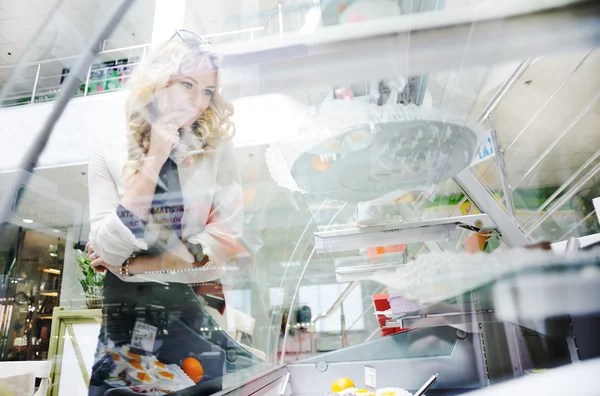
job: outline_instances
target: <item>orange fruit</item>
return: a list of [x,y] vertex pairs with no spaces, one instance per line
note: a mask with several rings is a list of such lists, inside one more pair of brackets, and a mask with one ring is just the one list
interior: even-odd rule
[[332,388],[332,392],[336,392],[334,393],[340,392],[346,389],[355,387],[355,384],[348,378],[339,378],[333,383]]
[[322,161],[318,155],[314,155],[312,159],[312,165],[315,170],[320,171],[326,171],[330,166],[331,165],[329,161]]
[[186,375],[196,383],[199,383],[202,379],[204,375],[204,371],[203,367],[200,362],[196,359],[191,357],[185,358],[182,364],[182,368]]

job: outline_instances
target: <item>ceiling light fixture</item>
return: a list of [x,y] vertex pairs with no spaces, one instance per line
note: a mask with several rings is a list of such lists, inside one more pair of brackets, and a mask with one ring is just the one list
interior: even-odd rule
[[21,220],[23,221],[22,222],[27,224],[31,224],[35,222],[31,219],[25,218]]

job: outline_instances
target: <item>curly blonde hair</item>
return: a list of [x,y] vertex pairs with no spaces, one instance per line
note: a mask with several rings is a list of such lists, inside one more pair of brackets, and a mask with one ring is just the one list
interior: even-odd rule
[[[166,88],[173,76],[182,71],[186,60],[194,60],[193,64],[187,66],[199,66],[198,57],[204,62],[208,60],[213,68],[217,71],[216,56],[210,44],[196,47],[187,44],[176,38],[152,49],[133,72],[127,83],[128,95],[126,102],[128,161],[123,169],[126,180],[130,180],[138,172],[149,149],[152,113],[151,108],[159,90]],[[192,125],[184,131],[187,138],[182,138],[176,151],[180,160],[191,160],[211,153],[217,141],[225,137],[230,138],[235,132],[235,127],[231,119],[233,112],[233,105],[222,97],[216,90],[208,107]]]

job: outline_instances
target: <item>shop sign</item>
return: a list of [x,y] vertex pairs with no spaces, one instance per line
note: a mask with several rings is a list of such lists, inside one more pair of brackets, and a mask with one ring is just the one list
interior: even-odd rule
[[484,143],[480,146],[479,150],[475,156],[474,160],[472,161],[471,166],[473,166],[485,161],[495,156],[495,152],[494,147],[492,143],[491,136],[488,135]]

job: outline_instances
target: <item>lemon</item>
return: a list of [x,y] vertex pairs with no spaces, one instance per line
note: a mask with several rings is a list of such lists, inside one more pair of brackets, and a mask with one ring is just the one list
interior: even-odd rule
[[333,383],[332,388],[332,392],[336,392],[334,393],[340,392],[346,389],[355,387],[354,383],[348,378],[339,378]]

